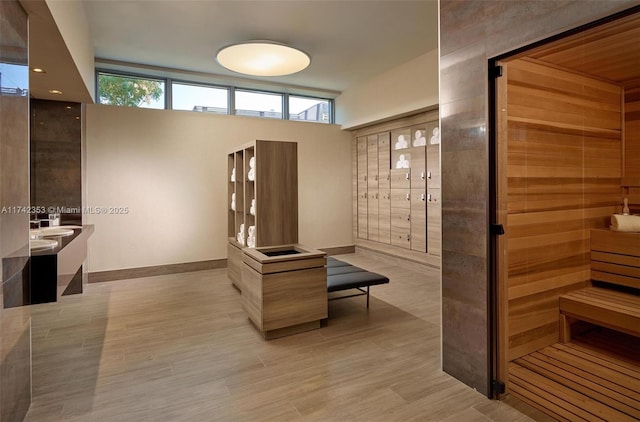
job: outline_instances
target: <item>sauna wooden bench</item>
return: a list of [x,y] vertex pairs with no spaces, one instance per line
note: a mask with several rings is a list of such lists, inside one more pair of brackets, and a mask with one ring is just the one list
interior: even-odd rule
[[640,234],[615,232],[601,229],[592,229],[590,233],[591,241],[591,282],[602,282],[597,286],[590,286],[570,292],[559,297],[560,319],[560,341],[567,343],[571,337],[570,329],[571,319],[583,321],[602,326],[635,336],[640,337]]
[[366,305],[369,309],[370,286],[390,283],[388,278],[379,274],[371,272],[336,259],[329,257],[327,260],[327,293],[354,289],[359,291],[360,293],[330,298],[329,300],[334,300],[357,296],[366,295]]
[[570,339],[570,330],[568,317],[598,325],[640,337],[640,296],[607,288],[597,287],[587,287],[566,294],[560,297],[561,324],[561,341],[567,343]]

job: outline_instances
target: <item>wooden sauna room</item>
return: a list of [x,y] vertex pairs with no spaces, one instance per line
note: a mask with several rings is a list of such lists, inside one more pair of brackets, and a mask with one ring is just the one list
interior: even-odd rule
[[495,297],[496,309],[495,378],[505,383],[505,392],[541,410],[557,420],[640,421],[640,226],[618,227],[621,231],[611,230],[612,215],[622,213],[626,201],[630,214],[640,215],[640,41],[640,12],[609,20],[495,60],[500,69],[495,78],[495,110],[494,173],[495,221],[504,227],[504,235],[495,237]]

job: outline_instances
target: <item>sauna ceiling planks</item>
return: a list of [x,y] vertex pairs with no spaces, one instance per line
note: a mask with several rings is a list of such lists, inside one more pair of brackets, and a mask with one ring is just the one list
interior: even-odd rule
[[589,29],[527,52],[525,56],[568,69],[572,69],[612,81],[619,82],[626,86],[637,85],[640,81],[640,41],[640,13],[636,13],[627,17]]

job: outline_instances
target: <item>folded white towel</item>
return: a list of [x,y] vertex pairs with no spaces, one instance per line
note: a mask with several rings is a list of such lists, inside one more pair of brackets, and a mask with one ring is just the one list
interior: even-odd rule
[[631,215],[613,214],[611,218],[611,224],[610,229],[615,231],[626,232],[640,232],[640,215]]

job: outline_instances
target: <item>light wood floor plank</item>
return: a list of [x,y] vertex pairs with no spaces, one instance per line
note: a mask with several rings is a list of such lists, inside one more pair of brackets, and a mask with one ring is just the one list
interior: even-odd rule
[[528,416],[507,404],[492,402],[440,370],[440,271],[412,265],[404,269],[398,260],[386,260],[370,254],[355,254],[338,257],[359,266],[391,277],[390,284],[372,287],[370,309],[366,308],[363,296],[329,302],[329,320],[320,329],[265,342],[246,318],[237,289],[233,288],[224,269],[89,284],[82,295],[63,297],[58,303],[33,305],[33,399],[26,422],[55,421],[172,421],[427,421],[431,420],[512,421],[523,422],[545,417],[527,407]]

